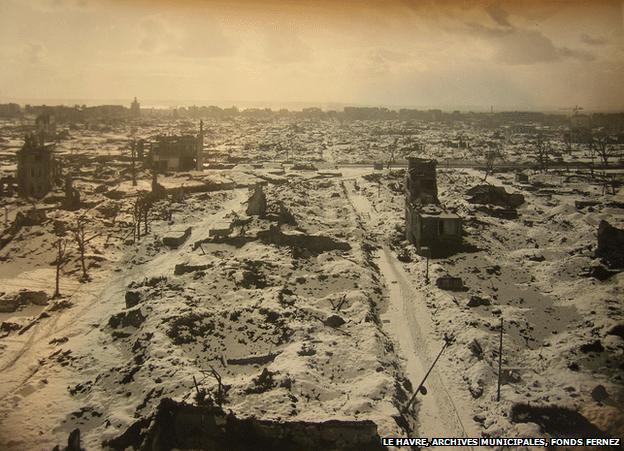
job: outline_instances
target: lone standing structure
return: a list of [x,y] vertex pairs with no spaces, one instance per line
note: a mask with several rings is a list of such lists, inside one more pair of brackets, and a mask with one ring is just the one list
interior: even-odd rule
[[450,253],[462,243],[462,221],[458,215],[445,211],[440,205],[437,186],[436,161],[413,157],[408,157],[408,168],[406,173],[405,190],[406,239],[415,244],[419,252],[424,248],[428,249],[428,255],[433,256]]
[[159,171],[179,171],[202,170],[203,166],[203,143],[204,139],[203,124],[201,120],[199,132],[196,136],[190,134],[178,136],[172,136],[162,135],[157,137],[151,145],[151,149],[150,158],[153,169]]
[[42,198],[48,193],[54,184],[60,173],[60,168],[54,156],[54,143],[46,144],[43,135],[30,134],[25,137],[25,142],[23,146],[17,153],[17,179],[18,191],[21,196],[26,197]]
[[36,131],[36,135],[46,142],[51,141],[56,141],[57,137],[56,123],[54,115],[47,112],[44,112],[37,116],[35,122]]
[[406,193],[406,202],[423,205],[434,204],[439,204],[438,196],[436,167],[437,163],[435,160],[430,160],[413,157],[408,157],[408,166],[405,185]]

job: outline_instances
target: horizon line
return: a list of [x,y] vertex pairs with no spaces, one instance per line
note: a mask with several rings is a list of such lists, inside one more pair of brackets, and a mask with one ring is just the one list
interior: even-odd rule
[[[411,109],[427,111],[427,110],[458,111],[463,113],[470,112],[519,112],[523,111],[566,114],[572,114],[573,108],[568,106],[491,105],[469,105],[465,104],[451,105],[447,104],[429,105],[370,103],[332,101],[269,101],[247,100],[224,100],[214,101],[210,100],[168,99],[141,99],[137,97],[142,109],[169,109],[195,107],[209,107],[213,106],[224,108],[240,107],[244,109],[289,109],[289,111],[299,111],[305,108],[316,107],[325,112],[347,107],[372,108],[385,108],[390,110]],[[77,98],[7,97],[0,99],[0,103],[16,103],[22,106],[67,106],[71,107],[76,105],[97,106],[109,105],[124,106],[130,105],[134,98]],[[624,106],[615,108],[593,107],[581,108],[582,112],[604,113],[624,112]]]

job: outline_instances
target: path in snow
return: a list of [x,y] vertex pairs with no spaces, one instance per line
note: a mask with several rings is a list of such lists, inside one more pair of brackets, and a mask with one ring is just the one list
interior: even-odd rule
[[[424,298],[413,290],[402,269],[388,247],[384,245],[376,260],[387,286],[389,301],[387,309],[381,316],[386,331],[392,338],[405,362],[406,373],[416,389],[443,345],[443,341],[436,339]],[[466,430],[465,425],[472,426],[472,420],[464,417],[470,411],[469,407],[456,405],[441,378],[439,372],[435,367],[425,382],[428,393],[424,395],[419,394],[416,398],[418,437],[461,437],[478,436]]]
[[[431,318],[423,297],[413,289],[402,268],[387,246],[383,246],[375,257],[387,289],[389,300],[387,308],[381,315],[385,330],[393,340],[399,354],[405,361],[405,370],[415,389],[424,376],[443,345],[443,341],[436,338]],[[418,430],[414,432],[421,437],[475,437],[479,435],[478,431],[470,429],[473,425],[470,415],[471,410],[470,406],[457,405],[447,388],[442,381],[438,370],[434,367],[425,384],[428,391],[427,395],[418,395],[416,405]],[[367,198],[354,191],[352,183],[345,182],[346,190],[351,204],[364,225],[375,213]]]

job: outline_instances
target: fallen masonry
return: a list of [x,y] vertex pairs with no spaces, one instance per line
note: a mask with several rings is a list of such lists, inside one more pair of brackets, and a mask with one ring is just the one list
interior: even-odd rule
[[142,419],[121,435],[102,444],[116,450],[122,450],[131,446],[135,449],[148,450],[195,449],[214,451],[227,449],[232,451],[253,449],[259,451],[267,450],[276,451],[296,450],[305,451],[319,450],[364,451],[382,450],[376,424],[369,420],[355,421],[333,420],[320,422],[298,421],[261,420],[253,418],[239,418],[231,412],[226,413],[221,407],[209,405],[191,405],[163,397],[151,422]]
[[182,233],[172,234],[168,236],[163,237],[163,244],[171,248],[177,248],[181,245],[190,237],[192,229],[191,227],[187,227]]

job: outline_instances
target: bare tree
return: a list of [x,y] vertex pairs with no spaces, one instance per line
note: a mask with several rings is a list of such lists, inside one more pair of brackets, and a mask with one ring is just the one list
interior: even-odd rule
[[56,277],[54,298],[57,298],[61,296],[60,289],[60,277],[61,269],[67,261],[66,256],[66,247],[67,243],[65,239],[59,238],[57,242],[57,257],[55,261],[56,271]]
[[137,242],[141,237],[141,226],[142,214],[140,202],[140,198],[141,197],[137,196],[133,205],[132,213],[133,217],[133,241]]
[[215,402],[220,408],[226,400],[227,390],[230,387],[226,387],[222,382],[222,378],[221,376],[214,367],[210,366],[210,372],[217,382],[218,385],[217,389],[217,393],[215,396]]
[[82,273],[81,281],[88,281],[89,277],[86,266],[85,261],[85,257],[86,247],[89,242],[101,234],[97,233],[87,238],[86,225],[86,218],[82,215],[78,220],[76,224],[72,229],[72,233],[76,241],[77,246],[79,251]]
[[391,165],[395,163],[395,156],[397,148],[398,140],[396,137],[393,143],[390,147],[390,156],[387,162],[387,169],[390,169]]
[[155,198],[151,193],[140,195],[138,195],[133,206],[134,233],[133,235],[136,242],[141,239],[141,225],[143,225],[143,235],[147,234],[149,230],[149,225],[150,213],[153,209]]
[[591,145],[596,153],[602,161],[603,165],[607,166],[610,159],[616,155],[616,151],[615,147],[609,144],[609,140],[607,135],[603,133],[592,136]]
[[141,210],[143,214],[144,234],[145,236],[149,230],[149,215],[152,210],[154,206],[155,198],[155,194],[149,193],[142,197]]
[[485,156],[485,160],[484,175],[483,182],[485,182],[488,176],[494,172],[494,167],[496,160],[505,160],[501,145],[497,144],[486,151]]
[[550,156],[552,152],[552,148],[551,143],[547,140],[541,135],[538,135],[535,144],[535,151],[534,155],[540,170],[545,171],[550,161]]
[[135,163],[136,157],[136,140],[133,140],[131,144],[131,168],[132,182],[133,186],[137,186],[136,175],[136,167]]
[[483,181],[484,183],[487,179],[488,175],[492,174],[493,172],[494,167],[494,163],[496,159],[496,153],[490,150],[486,152],[485,159],[484,176]]

